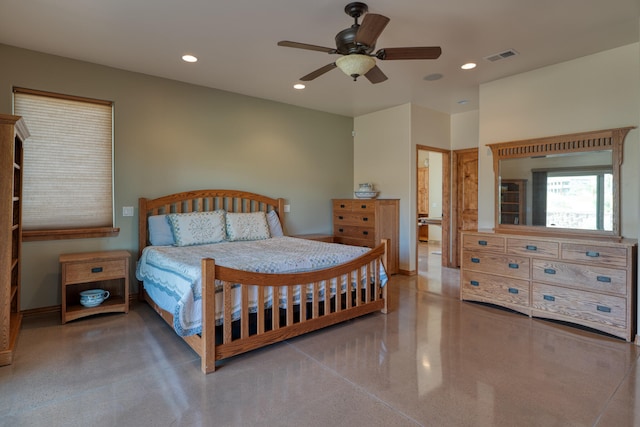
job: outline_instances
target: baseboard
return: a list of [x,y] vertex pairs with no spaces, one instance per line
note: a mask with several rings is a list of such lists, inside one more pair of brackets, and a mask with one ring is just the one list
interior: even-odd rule
[[399,269],[399,274],[410,276],[416,275],[417,274],[417,270],[409,270]]

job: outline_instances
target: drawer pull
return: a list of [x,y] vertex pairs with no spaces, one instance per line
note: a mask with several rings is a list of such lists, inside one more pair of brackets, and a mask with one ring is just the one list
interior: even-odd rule
[[91,268],[91,273],[101,273],[103,271],[103,267],[95,267]]
[[611,308],[606,306],[601,305],[597,305],[597,310],[602,312],[609,313],[611,312]]
[[362,205],[361,206],[362,209],[366,209],[367,207],[368,206],[364,204]]
[[340,206],[341,208],[345,208],[346,207],[345,204],[341,204]]
[[479,240],[478,243],[479,245],[483,246],[487,246],[488,242],[483,240]]
[[509,268],[514,269],[518,269],[519,267],[520,266],[516,263],[509,263],[508,266]]
[[600,256],[599,252],[591,251],[587,251],[586,254],[587,257],[598,257]]
[[545,274],[550,274],[552,275],[556,274],[556,270],[551,268],[545,268],[544,271]]
[[470,283],[473,286],[477,286],[475,287],[479,286],[479,282],[474,280],[471,280]]
[[512,287],[508,288],[508,292],[512,294],[518,294],[519,292],[519,290],[515,288],[510,288]]
[[526,245],[526,250],[533,251],[537,251],[537,246],[533,245]]
[[471,260],[472,263],[480,263],[480,259],[478,258],[472,257]]
[[363,231],[363,235],[368,235],[368,231]]
[[342,216],[338,216],[339,219],[342,220],[345,218]]
[[368,217],[364,217],[363,220],[363,221],[367,222],[365,221],[368,221]]
[[345,231],[341,228],[337,230],[341,233]]
[[611,277],[605,276],[597,276],[597,281],[605,283],[611,283]]
[[550,295],[543,295],[543,299],[547,301],[555,301],[555,297]]

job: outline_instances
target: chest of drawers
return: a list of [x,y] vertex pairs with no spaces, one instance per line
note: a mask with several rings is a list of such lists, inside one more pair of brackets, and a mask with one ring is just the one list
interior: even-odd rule
[[380,244],[382,239],[389,239],[387,273],[396,274],[399,270],[399,199],[393,199],[333,199],[333,226],[334,242],[358,246],[364,246],[372,248]]
[[602,331],[629,341],[634,340],[636,329],[636,278],[637,242],[629,238],[617,242],[531,236],[524,236],[477,232],[463,232],[462,239],[460,299],[464,300],[484,302],[503,306],[530,316],[565,321]]

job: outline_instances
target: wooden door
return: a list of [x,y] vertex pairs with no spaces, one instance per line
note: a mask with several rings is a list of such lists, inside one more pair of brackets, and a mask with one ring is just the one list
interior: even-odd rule
[[478,148],[453,151],[453,210],[452,229],[456,231],[452,243],[452,267],[460,267],[460,236],[461,232],[470,230],[477,231],[478,225]]

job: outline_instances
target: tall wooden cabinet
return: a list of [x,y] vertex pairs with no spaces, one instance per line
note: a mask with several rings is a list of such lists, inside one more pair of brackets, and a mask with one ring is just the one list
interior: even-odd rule
[[395,274],[399,272],[399,199],[333,199],[333,220],[334,242],[358,246],[374,247],[380,244],[382,239],[389,239],[387,259],[388,257],[387,274]]
[[20,284],[22,228],[21,224],[22,216],[23,149],[24,140],[30,136],[23,119],[19,116],[5,115],[0,114],[0,249],[0,366],[11,364],[13,360],[14,352],[22,317],[20,313]]

